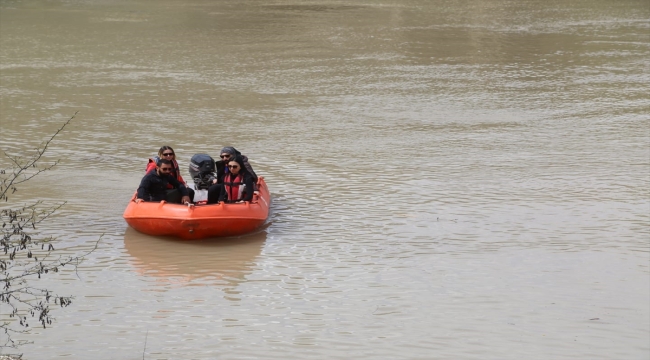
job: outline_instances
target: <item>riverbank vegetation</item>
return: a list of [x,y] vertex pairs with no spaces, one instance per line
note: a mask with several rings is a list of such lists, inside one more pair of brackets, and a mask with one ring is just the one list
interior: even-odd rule
[[72,304],[74,297],[69,295],[62,296],[45,287],[39,285],[39,280],[46,276],[52,276],[63,271],[77,271],[77,267],[84,258],[97,248],[97,244],[89,251],[83,254],[71,255],[60,255],[67,252],[59,248],[60,243],[57,238],[45,236],[38,231],[38,226],[57,212],[66,203],[48,204],[38,200],[20,204],[11,200],[14,194],[19,191],[20,186],[57,165],[60,161],[48,162],[42,159],[52,142],[78,114],[74,113],[54,134],[28,155],[14,154],[3,151],[3,155],[8,161],[8,167],[0,170],[0,266],[0,351],[4,348],[15,348],[33,341],[25,340],[34,326],[49,327],[54,319],[52,312],[58,307],[66,307]]

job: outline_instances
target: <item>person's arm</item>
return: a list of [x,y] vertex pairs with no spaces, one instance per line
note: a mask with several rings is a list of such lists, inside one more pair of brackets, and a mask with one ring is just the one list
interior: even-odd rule
[[217,171],[215,181],[212,182],[213,184],[218,183],[223,183],[223,181],[225,174],[225,162],[222,160],[220,160],[215,163]]
[[253,180],[256,180],[257,178],[257,176],[249,162],[246,160],[245,162],[244,160],[244,165],[249,174],[252,176]]
[[188,196],[188,191],[186,187],[174,177],[169,175],[168,174],[167,178],[169,182],[170,183],[181,192],[181,193],[184,197]]
[[254,182],[257,182],[258,178],[251,165],[250,165],[248,157],[244,155],[242,155],[242,159],[244,163],[244,165],[247,171],[252,177]]
[[150,198],[148,188],[149,190],[150,185],[150,181],[149,177],[145,175],[142,179],[140,184],[137,190],[136,203],[138,199],[143,200],[149,199]]
[[244,197],[241,201],[248,201],[250,202],[252,200],[254,191],[253,180],[252,176],[249,175],[244,177],[245,192]]
[[180,191],[182,195],[181,202],[183,204],[189,204],[190,202],[189,193],[187,188],[180,182],[174,177],[168,174],[167,178],[170,184],[176,188]]

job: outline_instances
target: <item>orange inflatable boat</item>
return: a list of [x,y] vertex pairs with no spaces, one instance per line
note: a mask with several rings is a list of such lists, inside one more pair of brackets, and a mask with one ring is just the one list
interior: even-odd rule
[[210,237],[235,236],[251,232],[262,225],[267,220],[271,199],[269,191],[264,179],[260,177],[258,181],[258,188],[251,202],[228,204],[221,203],[212,205],[200,204],[190,206],[164,202],[135,202],[136,194],[134,194],[123,215],[127,223],[136,230],[149,235],[162,236],[173,236],[188,240]]

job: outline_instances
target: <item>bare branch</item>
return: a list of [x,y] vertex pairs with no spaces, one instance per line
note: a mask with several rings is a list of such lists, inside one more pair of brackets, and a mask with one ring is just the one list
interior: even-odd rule
[[[49,274],[60,272],[62,268],[68,267],[67,271],[72,272],[79,278],[78,268],[84,258],[97,249],[101,236],[90,250],[75,256],[57,256],[55,251],[67,251],[68,249],[55,250],[53,237],[44,237],[36,231],[37,226],[61,209],[66,203],[49,206],[38,200],[31,204],[20,206],[9,205],[0,209],[0,300],[2,318],[11,320],[0,323],[0,351],[7,347],[15,348],[31,342],[21,340],[15,341],[11,338],[12,334],[28,334],[31,328],[28,319],[36,318],[39,324],[45,328],[52,324],[53,318],[50,308],[51,303],[63,307],[72,304],[73,296],[61,296],[46,288],[33,286],[33,282]],[[16,191],[19,185],[52,168],[58,164],[58,160],[46,166],[40,166],[39,162],[53,140],[75,117],[76,113],[39,147],[31,157],[25,159],[16,155],[4,154],[13,165],[12,169],[0,169],[0,200],[9,201],[8,196]]]
[[[23,174],[27,170],[35,166],[56,136],[75,118],[78,112],[77,111],[47,140],[44,143],[40,148],[36,148],[36,154],[29,160],[25,163],[22,163],[18,157],[14,157],[4,152],[4,155],[10,159],[15,164],[14,172],[7,183],[3,182],[3,186],[0,190],[0,200],[6,199],[6,194],[8,190],[14,188],[15,185],[24,182],[45,171],[50,169],[59,163],[57,161],[51,165],[42,169],[40,169],[34,174],[27,176]],[[25,178],[19,179],[22,174]]]

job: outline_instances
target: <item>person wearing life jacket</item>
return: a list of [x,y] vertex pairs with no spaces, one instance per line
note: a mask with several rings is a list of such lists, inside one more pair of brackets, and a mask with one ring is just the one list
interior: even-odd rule
[[[148,163],[145,172],[145,174],[155,171],[159,165],[159,161],[163,159],[170,161],[172,165],[172,169],[170,175],[187,188],[190,197],[193,202],[194,194],[194,190],[188,187],[185,181],[182,177],[180,173],[180,169],[175,157],[175,152],[171,146],[163,145],[159,150],[157,156],[154,156],[148,160]],[[167,189],[174,189],[174,186],[170,183],[167,184]]]
[[216,161],[217,177],[212,179],[213,184],[221,183],[224,176],[229,173],[229,168],[226,166],[232,157],[236,156],[241,156],[244,166],[247,171],[252,177],[254,184],[257,184],[258,178],[248,160],[247,156],[243,155],[237,150],[233,147],[223,147],[220,153],[220,160]]
[[184,185],[186,185],[185,180],[181,177],[179,166],[177,162],[175,157],[175,153],[172,147],[165,145],[160,148],[157,156],[153,156],[152,158],[149,158],[145,173],[148,173],[156,169],[159,160],[162,159],[170,160],[172,163],[172,170],[171,175]]
[[254,190],[257,190],[257,185],[258,177],[253,170],[249,162],[247,157],[233,147],[228,146],[222,148],[219,157],[221,159],[215,162],[217,172],[216,177],[212,176],[207,179],[213,184],[208,190],[208,197],[207,204],[213,204],[219,202],[221,197],[221,192],[223,188],[222,184],[224,178],[230,171],[227,165],[231,158],[238,156],[242,159],[245,168],[249,175],[251,175],[253,180],[253,186]]
[[[215,191],[220,192],[218,202],[233,203],[251,201],[254,193],[254,185],[253,178],[246,168],[242,157],[237,155],[238,156],[231,157],[230,161],[227,163],[228,173],[224,175],[223,182],[219,184],[212,185],[208,191],[208,203],[214,202]],[[210,191],[214,192],[211,197]]]

